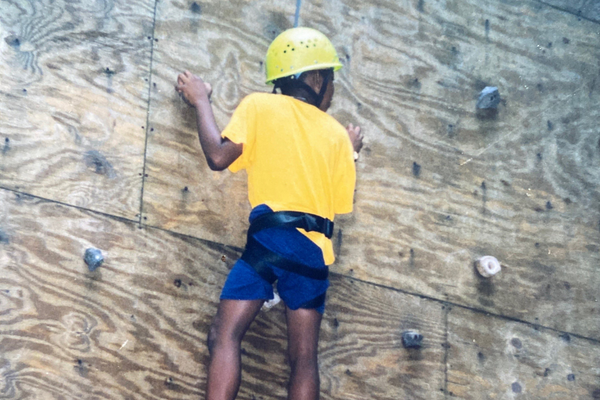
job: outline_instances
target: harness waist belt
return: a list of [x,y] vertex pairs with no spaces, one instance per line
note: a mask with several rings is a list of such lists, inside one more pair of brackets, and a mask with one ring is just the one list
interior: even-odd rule
[[269,265],[313,279],[320,280],[326,280],[328,277],[328,268],[317,269],[294,261],[286,258],[268,249],[253,238],[254,234],[264,229],[277,227],[294,228],[301,228],[307,231],[315,231],[323,233],[327,238],[333,237],[334,223],[328,219],[316,215],[299,212],[287,211],[281,211],[262,215],[253,220],[248,231],[248,238],[246,248],[241,258],[255,269],[259,275],[268,282],[272,284],[277,278],[269,267]]
[[331,239],[334,231],[334,224],[331,220],[313,214],[291,211],[279,211],[262,215],[258,217],[252,222],[248,232],[248,237],[261,230],[274,227],[292,227],[304,229],[306,231],[315,231],[324,234],[327,238]]
[[271,284],[274,283],[277,278],[269,267],[269,264],[278,268],[304,276],[312,279],[321,280],[326,280],[328,277],[328,268],[317,269],[285,258],[280,255],[269,250],[253,238],[249,238],[246,248],[241,258],[256,270],[261,277]]

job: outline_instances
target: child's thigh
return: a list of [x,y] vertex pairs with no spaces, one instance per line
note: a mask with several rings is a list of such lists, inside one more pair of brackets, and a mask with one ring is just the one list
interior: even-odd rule
[[288,350],[292,358],[305,357],[316,359],[318,347],[318,341],[320,326],[322,319],[322,314],[315,309],[301,309],[293,310],[286,306],[286,316],[288,331]]
[[241,340],[247,330],[257,315],[261,308],[264,300],[221,300],[216,314],[211,327],[211,339],[224,338],[228,338],[237,340]]

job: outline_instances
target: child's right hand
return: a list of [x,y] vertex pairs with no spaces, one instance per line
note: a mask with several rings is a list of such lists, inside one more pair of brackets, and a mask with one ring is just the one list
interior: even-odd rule
[[356,153],[359,153],[363,146],[363,135],[359,126],[354,127],[354,124],[350,124],[346,127],[351,142],[353,146],[353,148]]
[[204,101],[208,101],[212,93],[212,88],[210,84],[205,82],[199,77],[187,71],[186,71],[178,75],[177,81],[176,90],[183,95],[184,99],[192,106],[196,107],[199,102]]

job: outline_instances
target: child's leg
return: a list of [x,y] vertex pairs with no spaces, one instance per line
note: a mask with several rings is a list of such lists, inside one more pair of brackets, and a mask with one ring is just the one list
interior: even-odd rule
[[286,307],[286,313],[288,332],[288,350],[291,368],[291,372],[288,395],[288,400],[319,400],[319,393],[318,348],[318,343],[319,333],[322,315],[314,309],[304,309],[292,310]]
[[258,313],[265,300],[221,300],[218,310],[210,329],[208,337],[208,347],[210,355],[210,362],[208,372],[206,400],[233,400],[237,394],[241,379],[241,360],[240,347],[243,336]]

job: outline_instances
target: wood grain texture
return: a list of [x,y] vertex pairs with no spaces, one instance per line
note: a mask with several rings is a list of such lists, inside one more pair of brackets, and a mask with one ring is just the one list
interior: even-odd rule
[[[600,117],[598,83],[600,48],[596,24],[536,1],[504,1],[387,2],[360,1],[303,2],[301,24],[323,30],[334,41],[345,67],[336,77],[336,95],[331,113],[342,123],[358,123],[366,130],[366,144],[359,162],[355,213],[340,220],[336,243],[340,258],[336,271],[365,280],[448,300],[600,339],[600,321],[596,317],[599,280],[600,206],[600,145],[595,121]],[[262,60],[269,42],[281,31],[292,26],[293,5],[289,2],[198,2],[173,0],[160,3],[157,10],[157,32],[150,120],[155,128],[149,137],[148,158],[149,177],[144,195],[144,210],[148,223],[175,231],[242,247],[248,209],[244,177],[213,173],[207,169],[196,137],[194,115],[171,88],[178,71],[188,68],[214,84],[213,105],[221,128],[244,95],[264,89]],[[485,282],[474,273],[473,262],[485,254],[496,256],[505,267],[500,276]],[[503,100],[497,112],[477,112],[475,106],[477,95],[487,85],[498,86]]]
[[[445,338],[444,306],[438,303],[335,275],[328,296],[326,312],[322,325],[320,347],[320,359],[323,399],[350,399],[354,400],[373,399],[443,399]],[[415,329],[424,335],[422,350],[404,349],[402,345],[402,332]]]
[[448,388],[451,398],[479,400],[526,399],[571,400],[596,399],[600,398],[600,344],[551,331],[493,317],[459,308],[452,308],[448,317],[449,342],[448,367]]
[[8,0],[0,2],[0,185],[66,203],[133,219],[140,209],[151,42],[147,37],[152,34],[153,1],[19,1]]
[[[11,394],[6,398],[131,398],[140,399],[195,398],[199,396],[206,353],[204,343],[210,316],[215,311],[218,292],[228,270],[220,257],[232,258],[232,253],[225,248],[176,237],[165,232],[140,229],[134,224],[75,210],[3,191],[0,195],[2,229],[8,238],[2,247],[0,332],[1,362],[4,368],[2,392]],[[87,247],[101,248],[107,260],[91,274],[82,260]]]
[[[421,9],[403,6],[381,15],[378,23],[366,20],[363,34],[355,36],[346,96],[342,79],[341,102],[368,130],[367,148],[359,167],[359,182],[355,212],[343,234],[341,269],[358,277],[549,326],[598,338],[600,321],[596,319],[600,231],[600,194],[595,183],[600,177],[600,146],[594,120],[598,118],[597,59],[600,54],[596,25],[534,2],[447,2],[443,5],[425,2]],[[504,99],[496,113],[475,112],[477,92],[487,85],[497,85]],[[505,267],[501,275],[487,282],[474,273],[473,262],[485,254],[496,256]],[[356,93],[355,107],[347,100]],[[400,38],[393,42],[385,37]]]
[[[139,229],[136,224],[0,190],[0,332],[0,392],[5,399],[100,399],[196,399],[203,395],[207,357],[205,338],[227,273],[238,253],[225,246],[217,245],[155,229]],[[322,331],[320,355],[323,399],[441,399],[444,377],[444,327],[441,304],[334,275]],[[243,344],[244,381],[238,399],[284,399],[289,371],[285,358],[286,334],[282,304],[269,311],[262,313],[249,331]],[[401,331],[415,328],[426,335],[422,351],[407,351],[401,347]],[[92,273],[83,262],[83,253],[88,246],[102,249],[105,263]]]
[[156,32],[157,43],[154,50],[153,79],[149,119],[154,131],[149,134],[147,157],[148,177],[145,184],[144,197],[144,214],[149,224],[175,231],[242,247],[245,243],[246,220],[250,210],[247,194],[245,173],[213,172],[208,168],[197,137],[195,115],[174,90],[174,84],[178,73],[186,69],[202,75],[214,86],[212,99],[217,123],[223,129],[240,100],[250,93],[268,89],[261,83],[264,73],[262,61],[271,37],[291,25],[286,16],[292,15],[294,6],[288,2],[249,2],[243,1],[221,2],[196,2],[175,0],[160,2],[157,7]]

